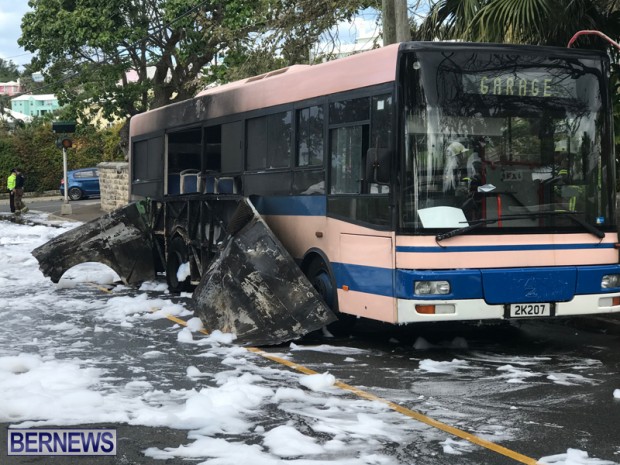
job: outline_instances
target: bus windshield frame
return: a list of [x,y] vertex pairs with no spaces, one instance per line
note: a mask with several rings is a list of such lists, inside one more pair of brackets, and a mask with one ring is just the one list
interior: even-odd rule
[[[404,141],[404,155],[401,167],[399,231],[405,233],[426,234],[479,224],[483,226],[468,229],[472,234],[582,232],[584,223],[602,230],[614,230],[616,226],[615,195],[615,167],[608,88],[608,60],[597,51],[589,55],[551,48],[516,52],[510,48],[456,47],[445,49],[434,48],[408,51],[401,56],[399,76],[402,81],[402,106]],[[502,221],[502,217],[512,217],[511,221]]]

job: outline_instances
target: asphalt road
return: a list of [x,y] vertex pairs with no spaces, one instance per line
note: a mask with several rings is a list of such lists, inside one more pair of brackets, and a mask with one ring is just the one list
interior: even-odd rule
[[[62,211],[64,200],[62,196],[51,196],[49,197],[25,197],[24,202],[31,211],[38,211],[47,213],[54,217],[72,221],[88,222],[106,213],[101,210],[100,198],[89,198],[77,201],[67,201],[71,210],[71,214],[63,214]],[[9,203],[8,199],[0,199],[0,211],[5,213],[9,212]]]
[[[611,317],[567,320],[525,321],[519,325],[481,326],[465,324],[398,327],[363,321],[350,338],[337,339],[307,338],[294,344],[263,349],[268,353],[320,372],[329,372],[351,386],[421,414],[500,444],[513,452],[537,459],[550,453],[564,453],[571,447],[587,451],[589,456],[620,463],[620,403],[612,398],[612,390],[620,388],[617,374],[620,370],[620,317]],[[190,388],[183,367],[189,363],[196,363],[197,347],[178,345],[173,321],[155,320],[143,326],[120,328],[89,340],[85,355],[101,353],[119,354],[100,367],[110,371],[114,377],[127,382],[139,371],[154,385],[174,390]],[[84,428],[116,428],[118,440],[118,456],[111,457],[6,457],[0,443],[0,462],[7,465],[38,464],[151,464],[160,462],[144,456],[143,451],[149,447],[163,448],[188,443],[187,431],[120,424],[79,425]],[[515,464],[520,461],[484,447],[467,446],[458,455],[430,453],[429,437],[442,442],[451,436],[426,427],[413,418],[395,411],[401,423],[411,423],[412,434],[403,442],[392,441],[388,449],[398,464],[435,465],[494,465]],[[104,307],[109,296],[89,286],[63,291],[76,298],[97,301]],[[213,374],[231,366],[221,365],[218,357],[200,358],[199,370]],[[426,360],[452,367],[459,364],[463,368],[443,373],[421,370]],[[155,364],[141,356],[147,347],[167,354],[168,362]],[[65,317],[76,318],[81,326],[88,327],[93,317],[88,313],[67,313]],[[287,370],[280,365],[248,355],[248,363]],[[278,409],[261,419],[267,425],[290,413]],[[177,457],[161,463],[178,465],[192,463]],[[69,347],[75,334],[64,333],[67,340],[57,339],[59,343]],[[51,322],[41,319],[35,325],[42,330]],[[0,431],[5,438],[9,424],[0,424]],[[232,439],[252,444],[252,437]],[[134,291],[126,287],[122,294],[132,295]],[[329,350],[316,350],[323,344],[329,344]],[[351,393],[343,392],[342,397],[352,397]],[[289,418],[297,418],[294,410]]]
[[[395,327],[361,320],[351,338],[334,340],[312,339],[297,342],[297,348],[286,345],[264,350],[321,373],[326,370],[348,384],[431,418],[487,438],[513,451],[535,458],[576,448],[586,451],[593,457],[620,463],[620,402],[611,395],[620,385],[620,315],[603,317],[521,322],[517,325],[481,326],[466,324]],[[170,330],[174,322],[157,320],[140,327],[116,327],[103,338],[88,340],[93,354],[111,352],[126,355],[127,363],[113,359],[106,368],[122,379],[138,368],[152,377],[155,387],[159,379],[169,380],[172,384],[165,389],[187,389],[184,367],[197,354],[177,343],[176,333]],[[145,457],[142,451],[149,447],[163,448],[188,443],[187,431],[116,424],[80,425],[84,427],[107,427],[117,429],[119,455],[113,458],[31,457],[7,457],[4,450],[8,424],[0,424],[0,464],[148,464],[153,463],[182,464],[190,463],[182,458],[158,461]],[[428,432],[389,446],[397,463],[423,465],[504,465],[519,461],[485,448],[477,447],[465,448],[460,455],[429,455],[429,446],[424,439]],[[71,202],[72,214],[61,215],[62,197],[25,200],[29,208],[56,217],[85,222],[102,215],[98,198]],[[66,291],[81,300],[98,302],[105,308],[107,295],[87,286]],[[155,367],[140,355],[150,344],[169,355],[170,363]],[[42,330],[51,323],[34,311],[30,328]],[[219,368],[215,358],[202,360],[201,371],[215,373]],[[67,311],[66,318],[80,318],[84,327],[93,326],[88,313],[75,315]],[[310,347],[328,343],[331,347],[326,353]],[[430,368],[449,367],[447,372],[424,369],[430,360]],[[418,421],[403,415],[401,422]],[[273,417],[287,415],[281,411],[274,411]],[[9,210],[0,200],[0,212]],[[125,289],[128,296],[136,291]],[[53,318],[62,317],[61,310]]]

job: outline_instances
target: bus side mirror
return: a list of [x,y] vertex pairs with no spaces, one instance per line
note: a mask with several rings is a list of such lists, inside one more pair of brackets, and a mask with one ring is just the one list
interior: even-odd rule
[[368,182],[382,184],[388,184],[390,180],[390,166],[392,150],[385,148],[371,148],[367,150],[366,163],[366,179]]

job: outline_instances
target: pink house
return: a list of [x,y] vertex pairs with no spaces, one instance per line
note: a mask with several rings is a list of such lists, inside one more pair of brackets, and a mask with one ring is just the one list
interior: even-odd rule
[[7,95],[11,96],[20,93],[22,90],[19,80],[17,82],[13,81],[7,82],[0,82],[0,95]]

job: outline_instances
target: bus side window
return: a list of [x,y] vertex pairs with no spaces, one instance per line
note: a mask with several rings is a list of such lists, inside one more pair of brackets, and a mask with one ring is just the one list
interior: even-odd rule
[[221,144],[221,172],[226,174],[241,173],[244,167],[244,162],[243,143],[244,139],[243,134],[243,125],[241,121],[239,121],[222,125]]
[[215,172],[219,173],[221,170],[222,137],[222,126],[220,125],[205,128],[204,140],[205,142],[203,156],[203,169],[207,172]]
[[202,192],[209,194],[217,192],[216,179],[221,171],[222,145],[222,125],[215,126],[204,128],[203,164],[203,177],[201,185]]
[[393,154],[391,148],[393,145],[393,132],[392,128],[393,124],[393,110],[392,97],[389,93],[384,95],[373,96],[371,104],[371,119],[370,148],[366,155],[366,170],[365,177],[368,184],[368,193],[373,194],[385,194],[389,193],[389,186],[391,170],[391,158]]
[[292,143],[292,111],[286,111],[250,119],[246,121],[247,129],[247,170],[257,170],[255,171],[268,169],[289,168],[291,163]]
[[[182,174],[194,173],[195,174],[200,172],[201,164],[202,131],[198,128],[191,128],[189,129],[168,133],[167,138],[167,173],[168,177],[167,192],[168,195],[176,195],[184,192],[184,181]],[[190,186],[188,181],[185,192],[192,191],[196,191],[198,187],[196,176],[194,176],[194,185]]]
[[331,160],[331,183],[330,194],[350,194],[363,193],[365,189],[364,173],[365,167],[363,160],[368,131],[368,125],[362,125],[358,126],[349,126],[332,129],[330,134]]
[[324,119],[322,106],[312,106],[297,111],[297,126],[298,130],[297,143],[297,161],[296,166],[302,167],[311,166],[321,166],[323,163],[324,139],[323,135]]
[[145,140],[134,142],[132,149],[132,186],[131,184],[132,195],[145,197],[160,198],[164,195],[164,137],[160,136]]

